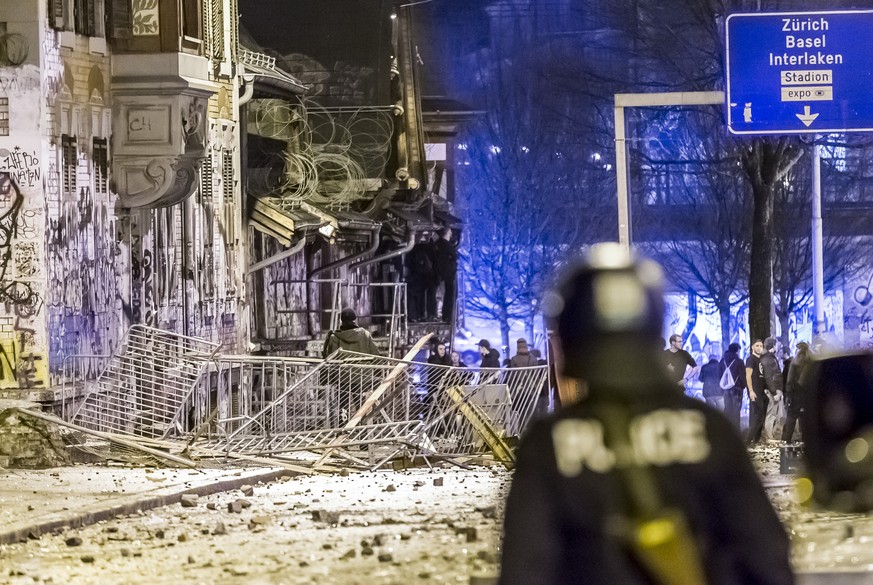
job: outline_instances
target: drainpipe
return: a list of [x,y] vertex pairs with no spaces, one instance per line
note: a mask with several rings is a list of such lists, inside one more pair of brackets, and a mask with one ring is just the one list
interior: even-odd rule
[[404,100],[405,94],[404,81],[400,74],[399,27],[397,15],[394,14],[391,23],[391,35],[392,49],[394,53],[390,68],[390,83],[394,101],[392,111],[396,121],[394,146],[396,150],[397,166],[394,176],[401,183],[407,181],[410,177],[408,167],[407,137],[406,130]]
[[382,225],[378,224],[372,231],[371,244],[369,248],[357,254],[343,258],[319,267],[310,272],[308,279],[312,279],[323,272],[337,268],[353,262],[367,255],[374,253],[380,244],[379,237]]
[[239,76],[245,83],[245,89],[243,94],[238,99],[238,106],[244,105],[249,101],[250,101],[253,95],[254,85],[254,75],[250,74],[245,74],[245,70],[243,64],[238,64],[239,70],[240,71]]
[[401,248],[393,250],[383,255],[359,262],[351,266],[350,269],[359,269],[377,262],[389,259],[408,253],[414,246],[416,242],[416,236],[418,232],[410,229],[406,244]]
[[246,275],[251,275],[258,271],[278,262],[301,251],[304,247],[306,243],[306,237],[301,237],[299,241],[291,248],[287,250],[278,253],[249,267]]

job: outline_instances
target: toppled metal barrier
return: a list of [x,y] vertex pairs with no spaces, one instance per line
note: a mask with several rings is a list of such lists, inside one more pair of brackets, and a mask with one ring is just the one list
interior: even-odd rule
[[[285,451],[304,433],[323,431],[320,442],[308,442],[308,450],[315,451],[342,448],[347,442],[336,443],[339,436],[358,445],[392,442],[386,432],[395,428],[394,442],[410,456],[466,457],[491,452],[498,460],[512,464],[512,455],[506,439],[518,436],[533,416],[538,396],[546,382],[546,366],[512,369],[471,369],[410,362],[340,350],[297,381],[260,412],[237,426],[234,431],[213,445],[225,450],[263,455]],[[358,414],[378,389],[381,395],[363,415],[354,435],[343,427]]]
[[509,468],[514,464],[513,442],[529,423],[547,379],[547,366],[510,369],[448,367],[339,350],[326,360],[217,355],[217,346],[208,342],[134,325],[71,419],[72,424],[97,432],[149,440],[160,439],[192,457],[268,458],[287,465],[290,461],[316,469],[334,463],[375,468],[396,457],[434,457],[459,462],[489,454]]
[[108,433],[153,438],[165,438],[184,435],[188,431],[189,413],[194,387],[218,351],[219,346],[204,340],[184,336],[140,325],[134,325],[128,331],[106,367],[94,383],[89,385],[84,401],[73,413],[69,421],[85,428]]

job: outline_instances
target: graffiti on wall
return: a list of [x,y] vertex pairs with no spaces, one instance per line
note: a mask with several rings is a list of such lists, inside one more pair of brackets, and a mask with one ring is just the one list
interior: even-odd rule
[[845,326],[846,343],[847,347],[855,347],[868,349],[873,347],[873,271],[869,274],[863,275],[858,281],[847,283]]
[[143,228],[148,226],[147,211],[140,214],[132,214],[130,235],[131,247],[131,278],[132,282],[131,307],[133,321],[151,326],[159,326],[157,309],[155,301],[155,270],[153,253],[150,246],[154,239],[147,231],[145,236],[142,232]]
[[48,380],[48,368],[32,320],[39,315],[43,302],[36,285],[29,280],[39,275],[38,248],[35,241],[24,238],[18,228],[23,225],[30,225],[22,213],[25,198],[8,159],[0,161],[0,174],[0,201],[4,207],[0,217],[0,301],[5,307],[7,315],[14,316],[13,335],[0,338],[0,386],[5,388],[16,387],[24,389],[46,387]]
[[14,245],[17,235],[17,227],[23,204],[24,198],[17,183],[8,172],[0,170],[0,201],[6,202],[7,206],[0,216],[0,301],[15,308],[17,314],[25,314],[29,316],[35,314],[41,304],[41,299],[32,284],[11,278],[10,269],[13,265]]
[[115,245],[115,227],[106,203],[95,201],[91,188],[84,185],[78,189],[73,197],[65,196],[60,203],[57,215],[47,221],[48,285],[47,300],[53,373],[61,374],[64,356],[76,354],[94,355],[110,353],[117,345],[120,333],[122,316],[118,311],[118,292]]
[[0,72],[0,92],[8,96],[14,96],[25,92],[40,91],[40,82],[39,69],[33,65],[22,65],[24,66],[13,68],[3,68]]
[[37,343],[35,330],[23,324],[21,320],[17,319],[15,325],[15,335],[11,338],[0,339],[0,384],[4,387],[16,387],[24,389],[43,388],[47,386],[48,377],[48,366],[42,354],[35,350]]
[[5,172],[9,174],[12,180],[22,187],[34,187],[40,185],[41,177],[41,172],[40,161],[35,151],[26,151],[17,146],[11,151],[4,148],[0,148],[0,167]]

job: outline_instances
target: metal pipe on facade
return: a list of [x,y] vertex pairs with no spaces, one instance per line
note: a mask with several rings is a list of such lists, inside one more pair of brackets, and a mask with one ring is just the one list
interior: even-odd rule
[[379,237],[382,225],[380,224],[372,230],[372,239],[370,247],[364,251],[335,261],[322,266],[314,270],[309,274],[308,279],[312,279],[323,272],[341,267],[351,263],[367,255],[374,253],[380,244]]
[[252,99],[254,87],[254,75],[245,73],[244,65],[238,63],[240,78],[245,82],[245,89],[243,94],[238,99],[238,106],[244,105]]
[[301,251],[306,243],[306,237],[301,237],[299,241],[291,248],[278,253],[249,267],[246,275],[250,275],[280,261]]
[[359,269],[377,262],[379,262],[399,256],[409,252],[414,246],[416,242],[416,236],[418,232],[415,230],[410,230],[406,244],[401,248],[396,249],[382,255],[358,263],[350,266],[350,269]]

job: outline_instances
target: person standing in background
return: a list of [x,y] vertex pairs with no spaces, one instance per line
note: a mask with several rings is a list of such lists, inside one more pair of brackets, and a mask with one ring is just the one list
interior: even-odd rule
[[724,412],[727,418],[732,421],[738,430],[741,428],[741,409],[744,391],[747,383],[745,369],[743,361],[739,356],[740,346],[736,343],[730,343],[719,364],[720,377],[726,369],[730,369],[734,380],[734,384],[732,388],[723,388],[724,404]]
[[718,410],[724,411],[724,401],[723,390],[719,387],[720,376],[719,360],[715,355],[711,355],[708,362],[700,368],[698,378],[702,384],[702,393],[706,402]]
[[781,441],[792,442],[797,421],[804,410],[804,397],[807,390],[805,386],[806,379],[805,368],[812,356],[809,344],[805,342],[800,342],[796,344],[797,352],[790,365],[785,388],[786,418],[782,432]]
[[457,295],[457,271],[458,253],[457,246],[452,240],[452,229],[447,226],[441,230],[435,244],[435,258],[437,275],[444,285],[443,303],[441,313],[441,321],[447,323],[452,323]]
[[423,236],[406,256],[407,270],[407,279],[410,321],[414,322],[431,321],[436,319],[437,304],[436,299],[436,290],[438,286],[438,278],[436,270],[435,252],[434,245],[427,236]]
[[529,349],[525,338],[518,338],[517,343],[517,354],[510,359],[509,367],[514,368],[536,366],[538,362]]
[[768,404],[765,416],[764,431],[763,435],[769,440],[777,440],[781,436],[784,423],[785,411],[783,399],[784,395],[783,375],[777,358],[778,342],[774,337],[768,337],[764,342],[764,352],[760,358],[763,371],[765,387],[765,393],[768,399]]
[[747,441],[749,446],[757,445],[760,440],[765,420],[769,400],[765,392],[764,376],[760,358],[764,351],[763,340],[755,339],[751,347],[751,352],[746,362],[746,377],[749,402],[749,423]]
[[682,348],[683,342],[681,336],[677,334],[672,334],[669,339],[670,346],[664,353],[668,370],[671,376],[687,395],[687,384],[689,380],[693,379],[698,370],[697,364],[693,357],[686,351]]
[[486,339],[482,339],[477,345],[479,352],[482,357],[480,365],[481,368],[500,368],[500,353],[495,349],[491,348],[490,342]]

